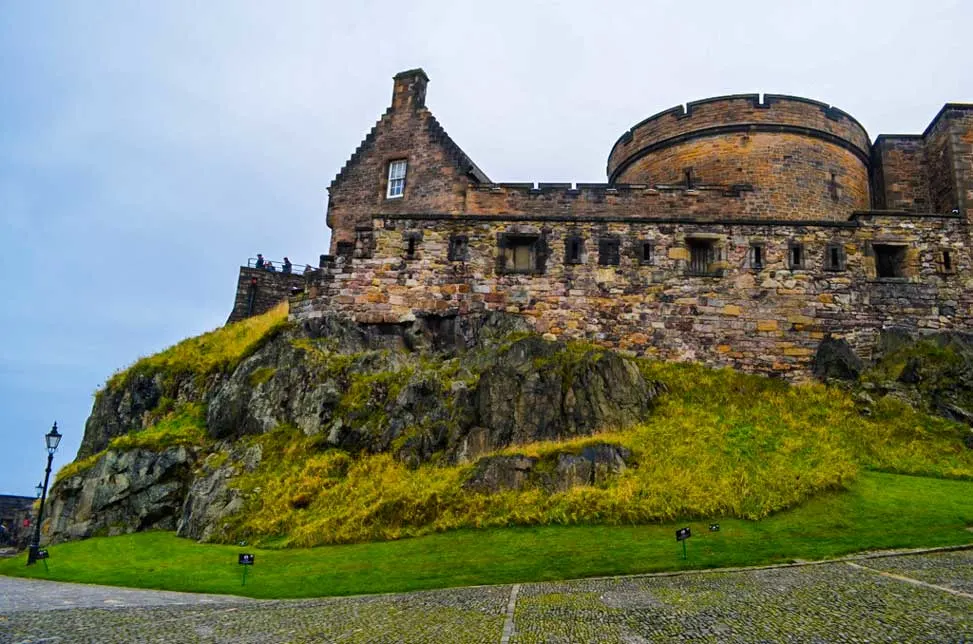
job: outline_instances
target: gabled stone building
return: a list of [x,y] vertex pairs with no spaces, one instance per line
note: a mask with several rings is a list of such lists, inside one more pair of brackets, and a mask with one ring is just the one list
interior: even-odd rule
[[808,99],[776,95],[735,95],[697,101],[650,116],[623,134],[609,151],[606,184],[495,183],[452,141],[426,106],[427,75],[420,68],[395,75],[392,103],[330,185],[327,223],[332,231],[331,250],[308,280],[307,294],[292,301],[292,315],[306,319],[336,311],[362,322],[425,328],[491,310],[525,314],[542,334],[587,339],[632,352],[801,378],[823,337],[844,338],[865,358],[879,330],[891,326],[920,330],[968,329],[973,321],[973,269],[969,241],[973,202],[973,104],[946,104],[922,135],[880,135],[874,143],[857,120],[839,109]]

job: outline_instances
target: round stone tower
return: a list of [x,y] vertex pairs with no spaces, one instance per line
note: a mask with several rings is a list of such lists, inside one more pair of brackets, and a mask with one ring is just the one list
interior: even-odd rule
[[777,220],[844,220],[854,211],[870,208],[869,179],[870,142],[866,131],[853,117],[836,108],[804,98],[767,94],[762,103],[758,94],[711,98],[672,108],[643,120],[620,137],[609,155],[607,171],[610,184],[642,184],[692,187],[709,186],[748,186],[753,189],[751,216]]

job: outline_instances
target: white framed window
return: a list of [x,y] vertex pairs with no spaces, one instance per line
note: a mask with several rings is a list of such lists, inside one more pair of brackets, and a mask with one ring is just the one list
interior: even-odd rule
[[387,198],[399,198],[403,196],[407,166],[407,161],[404,159],[391,161],[389,164],[389,169],[387,193]]

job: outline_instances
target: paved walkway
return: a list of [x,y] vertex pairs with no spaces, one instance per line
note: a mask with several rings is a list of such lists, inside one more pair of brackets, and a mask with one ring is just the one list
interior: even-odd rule
[[206,605],[247,602],[254,600],[230,595],[216,595],[135,589],[118,587],[68,583],[0,576],[0,616],[17,611],[48,610],[78,608],[115,608],[180,605]]
[[[859,559],[814,565],[664,576],[641,576],[467,588],[401,594],[308,600],[255,601],[237,598],[111,588],[0,578],[0,642],[210,642],[378,642],[613,642],[626,643],[687,641],[700,642],[973,642],[973,550],[928,554]],[[38,612],[38,605],[62,609]]]

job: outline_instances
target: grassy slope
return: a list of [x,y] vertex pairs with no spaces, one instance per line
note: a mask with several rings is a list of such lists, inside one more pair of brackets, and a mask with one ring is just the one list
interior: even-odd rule
[[[256,597],[302,597],[402,591],[462,585],[523,582],[680,569],[747,565],[831,557],[865,549],[950,545],[973,542],[967,527],[973,523],[973,482],[865,472],[846,492],[825,493],[798,507],[758,521],[723,519],[719,533],[708,533],[705,522],[684,522],[693,528],[688,561],[682,561],[673,529],[682,525],[538,527],[457,531],[397,541],[301,549],[273,550],[197,544],[166,533],[144,533],[61,544],[50,548],[49,574],[41,565],[26,569],[24,556],[0,562],[0,574],[174,590],[241,594]],[[235,554],[243,551],[257,552],[256,565],[243,588]]]
[[[862,469],[973,480],[973,451],[962,446],[960,425],[915,411],[894,398],[881,398],[864,417],[847,392],[818,385],[791,387],[779,381],[693,365],[638,360],[647,378],[663,382],[668,390],[642,424],[568,441],[511,447],[503,451],[541,457],[540,469],[552,469],[559,453],[577,451],[591,442],[612,441],[633,451],[633,466],[612,481],[553,494],[537,489],[484,495],[461,489],[471,465],[411,467],[386,455],[356,456],[327,448],[322,435],[308,437],[288,427],[248,440],[262,444],[265,457],[257,470],[233,481],[248,500],[246,510],[232,519],[231,540],[300,547],[407,537],[454,529],[534,525],[631,524],[671,520],[677,517],[730,516],[755,520],[852,483]],[[449,360],[417,354],[403,354],[390,361],[379,351],[350,355],[333,353],[327,340],[293,341],[319,369],[340,383],[344,393],[337,410],[346,424],[384,432],[388,423],[386,409],[410,379],[420,378],[446,394],[457,381],[472,387],[485,357],[477,353]],[[134,374],[162,374],[164,382],[231,369],[286,324],[286,308],[282,308],[180,343],[115,375],[107,386],[118,387]],[[194,404],[178,404],[168,395],[152,413],[154,425],[114,439],[110,447],[161,449],[174,444],[195,444],[207,449],[204,407]],[[585,355],[604,350],[574,341],[537,366],[561,371],[566,379]],[[91,466],[97,456],[64,467],[58,478]],[[255,386],[275,375],[270,367],[251,375]],[[422,431],[422,427],[409,427],[397,441]],[[506,350],[518,335],[498,349]]]
[[217,371],[229,371],[241,361],[255,351],[278,330],[286,325],[289,304],[285,301],[266,313],[246,319],[182,341],[156,354],[141,358],[129,367],[114,374],[106,383],[106,387],[118,387],[123,385],[128,378],[138,374],[148,374],[163,373],[170,376],[185,374],[204,376]]
[[[287,428],[248,440],[262,444],[266,456],[259,468],[236,481],[249,499],[247,510],[232,520],[234,539],[301,547],[413,536],[458,528],[524,525],[630,524],[672,520],[676,517],[730,516],[755,520],[803,502],[826,491],[845,488],[862,469],[973,480],[973,451],[964,448],[959,424],[916,412],[900,401],[884,399],[875,404],[870,416],[863,416],[848,393],[820,385],[789,386],[779,381],[696,365],[638,361],[648,378],[664,382],[669,390],[649,417],[638,426],[571,440],[510,447],[502,451],[539,457],[552,469],[559,453],[578,451],[585,445],[606,440],[632,450],[634,466],[612,481],[553,494],[536,489],[479,495],[461,488],[471,465],[409,467],[385,455],[351,457],[343,452],[321,448],[321,436],[309,437]],[[576,342],[564,352],[567,361],[580,350]]]

